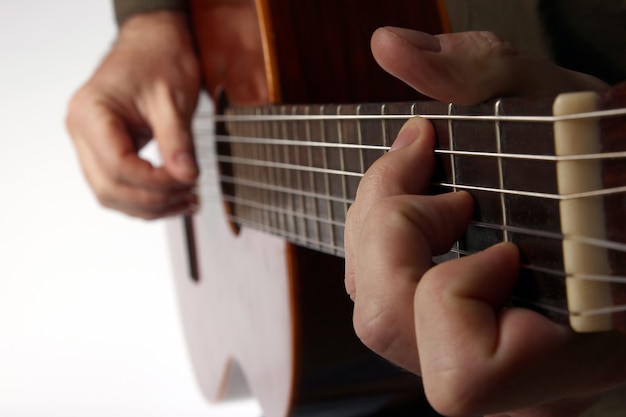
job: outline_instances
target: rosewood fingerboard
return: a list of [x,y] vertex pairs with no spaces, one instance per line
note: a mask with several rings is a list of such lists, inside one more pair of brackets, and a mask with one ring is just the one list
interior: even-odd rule
[[[553,129],[550,119],[554,99],[529,100],[504,99],[474,106],[457,106],[434,102],[347,105],[292,105],[231,108],[225,118],[230,120],[220,128],[223,134],[217,137],[222,152],[218,156],[223,174],[221,180],[233,223],[262,230],[315,250],[343,257],[344,224],[347,210],[354,200],[359,181],[369,166],[386,152],[407,118],[419,114],[431,118],[438,140],[436,152],[437,166],[433,179],[433,193],[464,189],[470,191],[476,202],[474,218],[465,235],[448,253],[435,260],[439,261],[476,252],[502,241],[514,242],[520,249],[522,257],[521,278],[511,302],[538,310],[556,320],[565,321],[569,316],[564,286],[563,259]],[[609,250],[613,271],[613,291],[618,305],[623,304],[625,266],[622,245],[626,244],[626,227],[621,217],[626,206],[625,193],[619,190],[605,195],[609,240],[619,246]],[[624,116],[601,119],[602,131],[606,132],[603,152],[624,152],[624,130],[614,128],[625,122]],[[604,187],[611,189],[626,186],[622,156],[603,160]],[[614,94],[605,96],[604,108],[616,107],[618,101]]]

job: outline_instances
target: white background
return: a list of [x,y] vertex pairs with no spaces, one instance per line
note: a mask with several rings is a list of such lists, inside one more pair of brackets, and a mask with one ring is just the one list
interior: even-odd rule
[[73,91],[86,79],[116,36],[109,0],[0,0],[0,417],[253,416],[258,417],[258,411],[251,402],[216,408],[205,403],[197,389],[186,353],[170,270],[164,224],[139,221],[99,208],[84,182],[64,127],[65,108]]

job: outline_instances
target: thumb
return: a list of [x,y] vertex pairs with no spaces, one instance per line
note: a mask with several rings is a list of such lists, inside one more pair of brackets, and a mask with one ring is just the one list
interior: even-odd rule
[[182,183],[193,184],[199,174],[199,170],[196,159],[190,125],[193,112],[181,110],[180,107],[184,107],[170,89],[164,85],[156,85],[153,99],[146,118],[152,127],[153,133],[158,146],[165,170],[174,178]]
[[385,27],[377,30],[372,37],[372,51],[377,62],[388,72],[407,83],[421,93],[437,100],[459,104],[474,104],[498,96],[527,96],[554,95],[562,92],[586,89],[591,90],[602,90],[608,87],[605,83],[593,77],[559,67],[546,60],[519,49],[490,32],[470,32],[446,34],[434,36],[421,32],[401,28]]

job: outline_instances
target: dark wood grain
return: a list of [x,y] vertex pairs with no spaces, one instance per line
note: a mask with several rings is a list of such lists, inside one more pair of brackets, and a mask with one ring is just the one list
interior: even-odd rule
[[398,80],[385,73],[374,61],[369,48],[372,33],[378,28],[384,26],[397,26],[417,29],[431,33],[441,33],[445,31],[441,11],[436,1],[394,0],[392,5],[387,1],[376,1],[349,0],[345,1],[323,0],[274,0],[269,2],[273,25],[282,103],[319,103],[412,100],[417,98],[417,93]]

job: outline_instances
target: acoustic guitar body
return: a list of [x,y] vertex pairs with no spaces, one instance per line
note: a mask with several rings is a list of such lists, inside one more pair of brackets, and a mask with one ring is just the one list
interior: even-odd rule
[[[352,304],[343,287],[343,259],[290,244],[279,238],[238,225],[228,219],[229,208],[221,198],[220,168],[215,156],[215,144],[210,135],[198,133],[196,137],[198,156],[202,165],[202,177],[200,182],[201,210],[190,219],[172,221],[169,227],[178,293],[187,342],[196,376],[203,393],[211,401],[245,394],[235,389],[243,378],[267,417],[308,416],[391,416],[417,413],[421,416],[434,415],[423,396],[419,379],[378,358],[361,344],[352,330]],[[231,104],[356,102],[417,99],[416,93],[378,68],[370,54],[369,39],[375,28],[386,25],[410,27],[433,33],[445,31],[442,10],[436,1],[395,0],[391,6],[386,0],[332,0],[192,1],[192,18],[202,62],[206,89],[216,100],[220,90]]]

